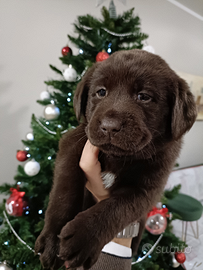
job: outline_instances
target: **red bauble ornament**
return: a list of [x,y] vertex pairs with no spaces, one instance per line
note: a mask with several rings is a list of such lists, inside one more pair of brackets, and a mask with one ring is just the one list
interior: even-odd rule
[[71,55],[72,55],[72,49],[70,47],[66,46],[62,48],[62,52],[61,50],[63,56],[67,56],[68,54]]
[[22,216],[24,210],[28,204],[24,197],[25,193],[26,192],[21,192],[16,189],[12,188],[10,190],[12,193],[8,199],[7,198],[6,205],[5,203],[7,213],[12,216]]
[[28,154],[27,151],[18,151],[16,155],[17,160],[22,162],[27,160],[28,159],[27,154]]
[[108,57],[109,59],[109,54],[103,50],[103,51],[98,53],[96,57],[96,62],[98,62],[106,60]]
[[184,253],[182,252],[176,252],[175,255],[175,259],[176,259],[178,263],[182,264],[186,261],[186,257]]

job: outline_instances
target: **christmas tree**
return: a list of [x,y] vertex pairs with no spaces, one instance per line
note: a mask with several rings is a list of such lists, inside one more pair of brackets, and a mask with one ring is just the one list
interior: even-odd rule
[[[63,72],[50,64],[50,67],[60,78],[56,80],[50,80],[45,82],[52,91],[45,91],[41,93],[41,99],[36,102],[44,106],[44,116],[39,118],[32,115],[31,123],[32,131],[26,135],[26,140],[22,141],[24,145],[24,149],[17,152],[17,159],[22,162],[26,161],[26,163],[17,167],[17,174],[14,178],[15,182],[12,186],[8,184],[0,185],[0,192],[8,195],[8,199],[2,203],[0,215],[1,217],[0,221],[3,225],[0,231],[0,260],[2,269],[42,269],[38,256],[34,254],[34,245],[36,239],[43,227],[44,223],[44,214],[46,210],[52,185],[53,172],[55,159],[58,148],[58,142],[62,135],[72,128],[78,125],[73,108],[73,95],[79,81],[89,67],[96,61],[104,61],[112,53],[119,50],[128,50],[136,48],[143,49],[143,42],[148,36],[140,31],[140,18],[133,13],[134,9],[125,12],[121,15],[117,16],[113,1],[112,0],[108,11],[104,6],[102,9],[102,19],[98,19],[90,15],[83,16],[79,16],[74,24],[75,36],[68,36],[69,40],[78,48],[78,55],[73,55],[70,47],[66,46],[62,49],[62,57],[59,58],[66,67]],[[134,265],[132,269],[171,269],[172,261],[172,256],[159,256],[151,254],[144,261]],[[180,241],[170,232],[172,227],[168,226],[162,241],[165,246],[168,242],[177,244]],[[156,237],[147,233],[143,236],[143,241],[149,243],[155,242]]]

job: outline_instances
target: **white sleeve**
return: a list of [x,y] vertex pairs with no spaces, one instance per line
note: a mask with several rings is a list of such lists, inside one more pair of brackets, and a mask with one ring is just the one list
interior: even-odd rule
[[126,247],[122,245],[118,244],[114,242],[110,242],[104,246],[102,250],[102,252],[106,253],[120,257],[131,258],[132,256],[132,252],[131,248]]

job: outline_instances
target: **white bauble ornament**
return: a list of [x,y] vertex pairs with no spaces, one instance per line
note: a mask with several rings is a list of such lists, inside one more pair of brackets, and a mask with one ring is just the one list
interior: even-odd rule
[[58,118],[60,114],[60,111],[58,107],[57,108],[54,104],[50,104],[46,106],[44,110],[44,116],[46,120],[54,120]]
[[32,141],[34,140],[34,136],[32,132],[28,132],[26,135],[26,139]]
[[144,50],[151,53],[155,54],[155,49],[150,45],[146,45],[148,46],[144,46],[143,49]]
[[178,263],[174,256],[173,254],[172,262],[173,266],[172,264],[173,268],[176,268],[180,266],[180,265],[179,261]]
[[43,91],[42,93],[41,91],[40,98],[42,100],[50,99],[50,93],[47,91]]
[[[13,203],[15,202],[12,201],[8,203],[6,201],[5,207],[8,214],[11,215],[13,214]],[[1,267],[0,269],[1,270]]]
[[63,71],[63,75],[66,81],[71,82],[75,82],[77,78],[77,74],[76,70],[71,66],[73,65],[69,65],[69,67]]
[[0,270],[12,270],[12,268],[8,265],[6,261],[4,261],[0,263]]
[[34,176],[38,174],[40,170],[40,164],[36,161],[33,159],[32,160],[27,162],[24,167],[24,169],[25,173],[29,176]]

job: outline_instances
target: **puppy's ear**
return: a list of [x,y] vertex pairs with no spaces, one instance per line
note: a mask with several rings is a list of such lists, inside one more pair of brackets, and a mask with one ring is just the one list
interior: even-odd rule
[[194,97],[190,91],[188,85],[183,79],[179,78],[176,87],[176,91],[174,99],[175,99],[174,102],[172,114],[172,123],[171,125],[172,135],[175,140],[179,139],[183,134],[190,130],[196,119],[197,114],[197,110],[196,105],[194,99]]
[[83,116],[85,119],[86,105],[87,105],[88,93],[92,76],[96,67],[96,64],[95,64],[90,68],[89,68],[87,72],[85,74],[82,79],[78,84],[74,95],[73,104],[76,117],[79,122]]

